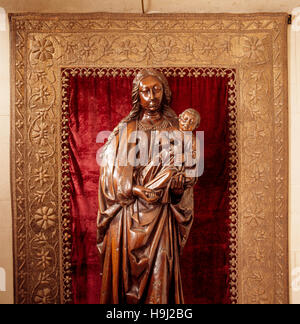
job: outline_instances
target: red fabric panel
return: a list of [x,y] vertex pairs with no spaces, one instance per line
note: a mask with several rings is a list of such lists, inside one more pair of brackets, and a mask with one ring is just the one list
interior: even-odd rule
[[[227,110],[228,96],[228,79],[224,77],[210,77],[168,77],[173,96],[172,108],[178,113],[190,107],[197,109],[200,113],[202,118],[199,130],[203,130],[205,134],[205,171],[195,188],[195,219],[189,239],[181,260],[182,279],[186,303],[230,303],[229,284],[229,249],[228,152]],[[71,76],[68,89],[70,117],[69,121],[70,131],[71,211],[72,227],[72,256],[73,278],[73,295],[74,303],[98,303],[100,292],[100,272],[98,251],[96,247],[96,223],[98,204],[97,196],[98,192],[99,169],[96,160],[96,154],[101,145],[96,143],[97,134],[103,130],[112,130],[122,118],[128,114],[131,108],[131,93],[133,77],[101,77]]]

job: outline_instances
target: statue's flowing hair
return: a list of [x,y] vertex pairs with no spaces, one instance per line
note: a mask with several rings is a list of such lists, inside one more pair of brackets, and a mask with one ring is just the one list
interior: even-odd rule
[[140,70],[133,81],[132,96],[132,109],[128,115],[123,119],[120,122],[114,129],[108,138],[107,143],[103,146],[102,153],[103,154],[112,141],[114,137],[118,135],[120,131],[124,126],[126,124],[134,120],[138,120],[141,112],[141,108],[139,96],[139,90],[140,82],[145,78],[149,76],[156,77],[161,83],[163,87],[164,92],[162,102],[162,113],[165,117],[173,119],[177,119],[177,116],[174,110],[169,106],[171,102],[171,91],[167,80],[165,76],[160,72],[154,69],[144,69]]

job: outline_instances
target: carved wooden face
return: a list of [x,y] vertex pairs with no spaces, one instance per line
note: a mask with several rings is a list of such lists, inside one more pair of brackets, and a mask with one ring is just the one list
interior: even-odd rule
[[179,126],[181,130],[186,131],[193,131],[197,128],[199,120],[198,119],[196,115],[188,111],[184,111],[179,117]]
[[143,79],[142,79],[140,83],[139,90],[140,103],[141,105],[146,111],[151,112],[155,112],[159,110],[160,109],[163,97],[163,86],[159,80],[154,76],[148,76]]

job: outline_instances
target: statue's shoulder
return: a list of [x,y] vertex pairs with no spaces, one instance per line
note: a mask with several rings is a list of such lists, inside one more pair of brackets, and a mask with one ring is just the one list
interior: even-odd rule
[[127,125],[127,130],[130,131],[135,131],[136,129],[137,122],[136,120],[132,120],[128,122]]
[[165,115],[165,118],[168,122],[169,123],[169,127],[175,130],[179,129],[179,125],[178,118],[175,116],[168,116],[166,117]]
[[122,121],[119,123],[117,127],[119,131],[125,128],[132,130],[135,130],[136,126],[136,120],[132,120],[130,121],[122,122]]
[[168,107],[167,107],[164,112],[164,119],[168,121],[170,127],[173,128],[178,129],[179,126],[178,117],[176,113],[172,108]]

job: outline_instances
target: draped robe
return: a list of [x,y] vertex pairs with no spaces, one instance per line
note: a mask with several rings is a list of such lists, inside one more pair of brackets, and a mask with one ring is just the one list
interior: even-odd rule
[[[133,195],[132,191],[133,185],[141,185],[146,187],[158,174],[162,175],[163,165],[143,167],[128,165],[122,166],[114,161],[118,152],[112,156],[109,152],[103,156],[108,162],[100,167],[99,190],[99,209],[97,223],[97,243],[101,258],[102,276],[100,303],[105,304],[136,304],[140,303],[151,304],[180,304],[184,303],[180,270],[179,257],[188,237],[193,220],[193,187],[187,188],[181,197],[177,197],[172,194],[170,187],[170,180],[164,184],[164,191],[163,198],[154,203],[148,203],[144,200]],[[137,121],[132,121],[127,124],[127,136],[116,135],[117,148],[126,145],[128,153],[136,144],[127,142],[132,132],[137,131]],[[167,131],[178,129],[177,120],[169,118],[168,120],[170,127]],[[152,138],[149,130],[146,133],[151,147]],[[114,151],[112,147],[108,146],[106,152]],[[162,188],[162,182],[158,181],[158,186]]]

